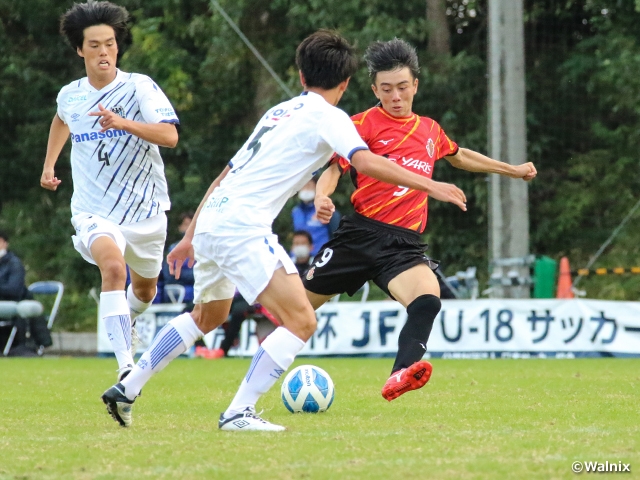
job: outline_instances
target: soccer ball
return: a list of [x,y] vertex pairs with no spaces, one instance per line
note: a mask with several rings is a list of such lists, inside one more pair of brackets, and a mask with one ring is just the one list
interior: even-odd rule
[[331,405],[334,399],[334,386],[331,378],[324,370],[316,366],[308,365],[304,365],[295,368],[286,376],[282,384],[281,393],[283,404],[291,413],[302,412],[309,412],[314,413],[326,411]]

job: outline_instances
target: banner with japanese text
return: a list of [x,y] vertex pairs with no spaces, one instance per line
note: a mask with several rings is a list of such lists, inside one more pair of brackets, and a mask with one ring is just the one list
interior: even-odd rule
[[[613,356],[640,356],[640,302],[626,302],[574,299],[570,300],[538,300],[481,299],[477,300],[442,300],[442,310],[436,318],[427,347],[427,356],[454,358]],[[302,351],[300,355],[395,355],[399,333],[406,320],[406,311],[398,302],[388,301],[371,302],[329,302],[317,311],[318,329]],[[160,305],[155,306],[138,319],[138,329],[142,342],[138,352],[143,352],[159,329],[181,311],[179,305],[167,305],[169,312]],[[254,321],[246,321],[243,326],[237,347],[230,351],[231,356],[252,356],[258,346]],[[224,331],[220,328],[204,337],[208,346],[216,348],[224,337]],[[103,329],[98,341],[99,353],[112,351]]]

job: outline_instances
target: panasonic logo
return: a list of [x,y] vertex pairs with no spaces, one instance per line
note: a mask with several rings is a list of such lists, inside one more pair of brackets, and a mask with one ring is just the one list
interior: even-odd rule
[[115,130],[111,129],[104,132],[95,132],[95,131],[87,133],[75,134],[71,133],[70,137],[73,143],[79,143],[101,139],[108,138],[114,138],[123,136],[131,134],[123,130]]

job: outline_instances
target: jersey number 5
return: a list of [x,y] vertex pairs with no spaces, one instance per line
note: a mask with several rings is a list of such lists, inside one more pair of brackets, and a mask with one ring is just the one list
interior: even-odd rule
[[246,162],[231,172],[233,173],[237,173],[249,163],[256,155],[260,149],[261,145],[260,140],[263,135],[276,127],[276,125],[267,127],[263,126],[249,143],[247,147],[248,152],[252,150],[252,154]]

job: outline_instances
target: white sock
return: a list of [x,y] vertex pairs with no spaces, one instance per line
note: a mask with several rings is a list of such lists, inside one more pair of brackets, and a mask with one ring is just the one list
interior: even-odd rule
[[142,388],[154,374],[165,368],[171,361],[190,348],[203,334],[199,329],[189,313],[184,313],[168,322],[156,336],[149,349],[145,351],[129,375],[121,382],[125,388],[125,394],[131,401],[137,396]]
[[100,303],[99,308],[101,317],[103,321],[120,369],[134,364],[131,354],[131,320],[124,290],[120,291],[101,292],[100,297]]
[[[144,312],[152,303],[153,299],[149,302],[143,302],[135,296],[133,291],[132,284],[129,284],[127,291],[127,300],[129,308],[131,320],[134,323],[135,318]],[[156,291],[157,293],[157,286]]]
[[254,356],[246,376],[240,386],[238,391],[224,415],[228,418],[243,411],[248,407],[254,407],[260,397],[270,389],[293,362],[297,354],[304,347],[305,342],[283,327],[279,327],[266,338]]

